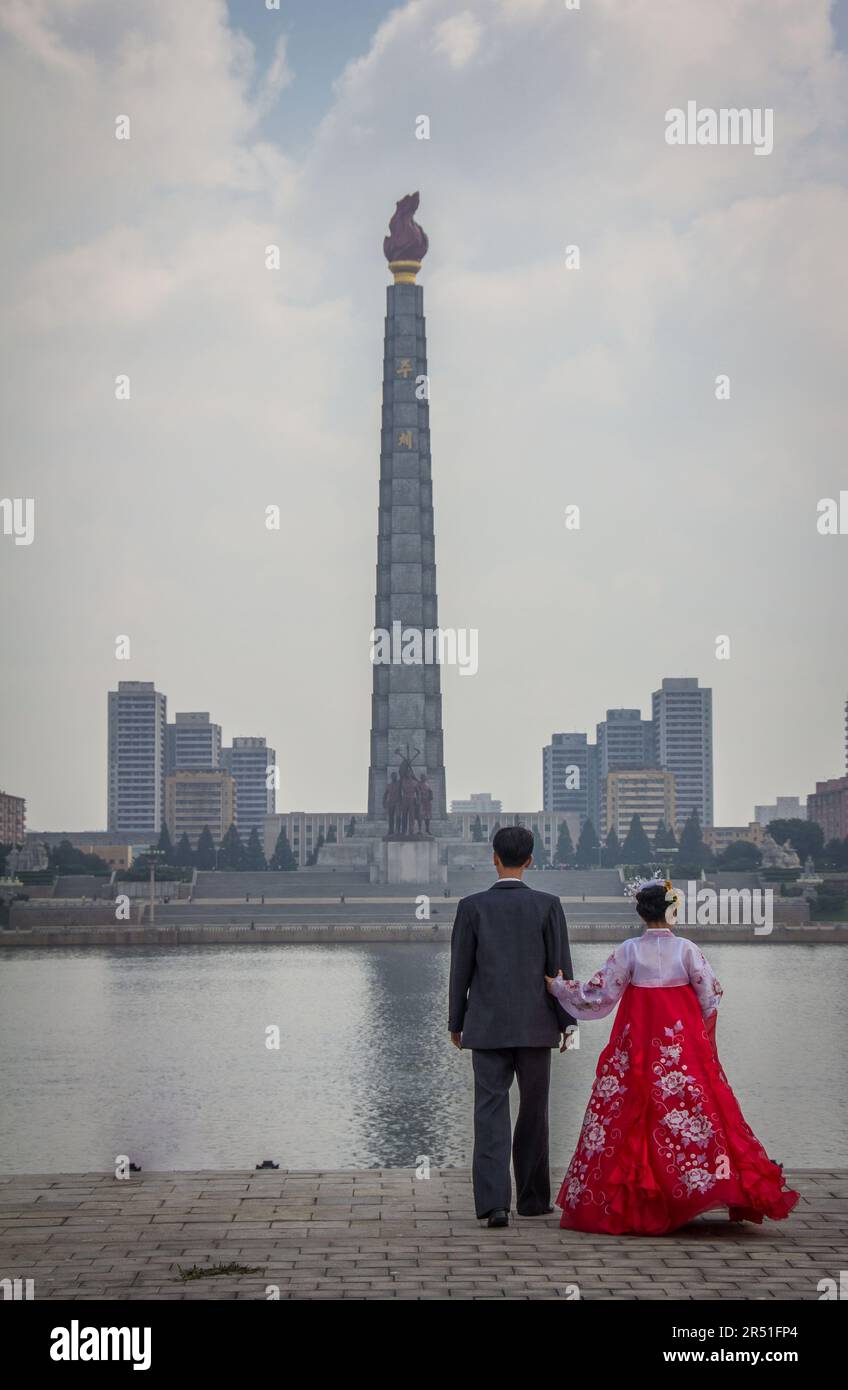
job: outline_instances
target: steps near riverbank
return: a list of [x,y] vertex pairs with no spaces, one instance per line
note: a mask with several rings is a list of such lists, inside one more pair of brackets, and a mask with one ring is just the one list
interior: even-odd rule
[[[256,923],[143,926],[115,925],[111,918],[107,924],[77,922],[0,930],[0,949],[44,947],[103,947],[306,944],[348,944],[386,942],[418,942],[449,943],[452,919],[437,923],[396,924],[340,921],[316,923]],[[712,944],[848,944],[848,923],[811,923],[803,925],[775,925],[769,933],[751,926],[687,927],[679,933],[705,946]],[[635,935],[632,922],[570,921],[568,930],[571,942],[614,943]]]
[[[340,893],[358,897],[397,896],[399,886],[371,884],[367,870],[357,870],[346,866],[337,870],[323,868],[319,865],[291,873],[267,871],[262,873],[211,871],[198,871],[192,896],[195,901],[245,900],[247,894],[254,901],[262,896],[282,900],[292,897],[333,896],[337,899]],[[623,898],[624,887],[617,870],[570,870],[529,870],[527,876],[528,885],[545,892],[573,896],[605,896]],[[452,866],[448,879],[451,896],[457,898],[474,893],[488,886],[496,875],[490,865],[485,871]],[[420,892],[438,893],[442,890],[423,883]]]
[[[732,1225],[724,1213],[707,1214],[680,1231],[660,1238],[592,1236],[559,1229],[557,1212],[544,1218],[514,1218],[507,1229],[489,1230],[475,1220],[468,1170],[428,1168],[422,1158],[415,1169],[316,1171],[191,1171],[133,1174],[125,1181],[103,1173],[0,1175],[0,1278],[30,1281],[34,1300],[448,1300],[818,1300],[839,1295],[840,1274],[848,1265],[848,1171],[803,1169],[786,1172],[787,1181],[802,1197],[788,1221]],[[555,1193],[562,1174],[551,1174]]]

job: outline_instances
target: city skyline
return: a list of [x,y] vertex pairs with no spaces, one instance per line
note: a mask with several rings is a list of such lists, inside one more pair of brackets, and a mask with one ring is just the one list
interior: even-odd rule
[[[605,720],[595,722],[597,743],[591,744],[585,732],[554,733],[542,748],[543,766],[538,798],[530,798],[524,804],[543,812],[568,811],[583,815],[592,822],[602,839],[607,830],[602,789],[606,773],[601,774],[601,766],[620,771],[627,768],[662,767],[663,763],[640,757],[621,758],[621,749],[638,734],[640,747],[654,749],[652,719],[641,719],[641,707],[608,706]],[[295,805],[286,800],[284,775],[275,750],[264,736],[231,735],[229,745],[223,740],[222,725],[212,720],[210,711],[174,710],[169,718],[167,692],[160,689],[155,681],[139,682],[119,682],[118,689],[108,692],[108,707],[111,711],[121,685],[142,687],[161,703],[162,735],[161,741],[162,779],[161,805],[165,809],[165,776],[178,770],[217,768],[223,771],[231,770],[234,747],[262,743],[262,751],[277,769],[276,791],[270,791],[268,809],[264,814],[279,816],[296,812],[309,815],[326,814],[326,806]],[[585,786],[576,799],[570,793],[553,805],[548,782],[548,761],[552,750],[561,752],[571,766],[576,757]],[[627,720],[622,724],[617,753],[613,751],[608,756],[603,750],[610,716],[628,716],[639,715],[637,731]],[[696,687],[699,695],[712,696],[711,689],[701,686],[698,677],[665,677],[660,677],[659,690],[652,693],[652,707],[656,706],[657,697],[669,686]],[[76,834],[93,829],[118,831],[109,810],[109,796],[107,791],[104,822],[94,819],[83,825],[65,823],[60,827]],[[755,819],[766,806],[753,804],[737,822],[724,821],[698,814],[702,826],[746,824]],[[61,822],[35,822],[27,807],[27,831],[52,830]],[[179,757],[177,751],[180,730],[188,741],[186,747],[194,750],[192,755]],[[689,804],[678,800],[677,825],[682,826],[691,808]],[[801,803],[814,792],[816,784],[830,779],[824,778],[800,790]],[[831,779],[848,771],[848,739],[844,745],[845,766],[830,774]],[[710,723],[707,739],[710,754],[714,755],[711,720],[713,708],[709,699]],[[261,824],[254,806],[250,824],[245,833],[255,824],[261,830]],[[794,800],[791,796],[775,793],[771,803]],[[450,797],[448,802],[464,802],[479,794],[469,793],[467,797]],[[520,804],[499,796],[496,802],[507,807]],[[207,763],[202,752],[204,748],[218,750]],[[848,718],[848,699],[842,707],[843,729]],[[359,803],[360,810],[354,814],[366,815],[364,803]],[[599,744],[602,750],[600,755],[587,761],[586,754],[598,755]],[[254,758],[254,753],[247,748],[243,756]],[[586,798],[587,811],[583,811],[581,798]],[[110,740],[107,718],[107,748]],[[278,792],[280,805],[274,804]],[[574,740],[581,741],[579,748]],[[332,813],[345,815],[351,812]]]
[[595,727],[595,742],[591,743],[587,732],[554,732],[542,752],[543,776],[543,804],[546,810],[570,810],[591,821],[602,835],[620,818],[620,812],[611,812],[608,800],[609,777],[613,774],[662,769],[673,775],[663,792],[665,824],[683,824],[694,809],[702,826],[714,825],[714,762],[712,688],[700,685],[698,677],[662,676],[660,687],[651,694],[651,718],[643,719],[640,708],[610,707]]
[[[303,8],[258,16],[247,6],[176,7],[154,0],[133,16],[133,58],[95,5],[3,14],[0,66],[9,101],[31,112],[3,167],[17,204],[4,229],[7,453],[3,496],[35,499],[33,544],[1,536],[3,647],[9,658],[0,746],[2,785],[27,799],[30,824],[100,824],[104,780],[100,696],[116,679],[165,672],[172,707],[195,710],[198,690],[210,691],[221,723],[264,730],[283,767],[289,805],[360,805],[372,677],[374,514],[378,495],[380,335],[387,274],[377,246],[394,199],[418,187],[433,247],[420,278],[427,295],[441,622],[480,633],[478,674],[442,673],[448,797],[495,779],[505,806],[538,803],[538,751],[554,729],[590,728],[610,696],[633,708],[659,668],[698,672],[716,702],[716,822],[737,825],[759,804],[841,773],[845,656],[839,634],[848,542],[818,529],[819,503],[844,491],[844,322],[831,311],[845,277],[845,6],[752,4],[726,14],[721,41],[733,67],[717,62],[712,17],[693,4],[571,11],[551,0],[470,0],[461,15],[441,0],[341,17],[322,58],[326,84],[302,103],[299,46],[316,40]],[[675,149],[665,141],[665,112],[694,98],[774,109],[774,150],[764,159],[745,148]],[[514,65],[530,65],[539,80],[518,93]],[[131,661],[115,663],[118,637],[131,638]],[[116,140],[115,120],[130,116],[132,139]],[[267,507],[279,507],[279,530],[267,529]],[[124,374],[132,396],[115,397]]]
[[187,829],[193,842],[206,822],[218,840],[232,823],[245,839],[253,829],[263,833],[265,816],[273,814],[279,777],[275,751],[261,735],[233,735],[229,744],[223,744],[221,726],[211,721],[209,711],[175,711],[171,722],[167,716],[167,695],[151,681],[119,681],[117,689],[107,693],[107,831],[136,840],[145,835],[155,837],[165,823],[178,840],[178,826]]

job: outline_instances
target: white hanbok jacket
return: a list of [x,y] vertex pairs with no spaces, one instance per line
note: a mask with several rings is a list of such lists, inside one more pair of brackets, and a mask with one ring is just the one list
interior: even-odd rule
[[577,1019],[586,1020],[606,1017],[615,1007],[628,985],[640,988],[666,988],[690,984],[698,999],[704,1019],[709,1021],[715,1014],[723,991],[712,968],[696,944],[666,928],[647,928],[641,936],[628,938],[617,946],[602,968],[587,982],[557,979],[551,989],[561,1006]]

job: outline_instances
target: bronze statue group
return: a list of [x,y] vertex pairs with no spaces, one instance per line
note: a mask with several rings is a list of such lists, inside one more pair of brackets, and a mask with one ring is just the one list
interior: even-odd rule
[[414,834],[430,834],[430,823],[432,812],[433,792],[424,773],[416,776],[410,757],[406,757],[401,760],[399,772],[392,773],[383,797],[383,804],[388,817],[389,835],[410,836]]

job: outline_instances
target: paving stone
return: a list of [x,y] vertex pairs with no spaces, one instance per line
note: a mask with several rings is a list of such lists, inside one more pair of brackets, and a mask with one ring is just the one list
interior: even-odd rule
[[[663,1238],[601,1237],[560,1230],[557,1216],[532,1222],[514,1218],[509,1229],[490,1232],[474,1218],[469,1175],[465,1170],[433,1171],[425,1189],[409,1170],[371,1172],[138,1174],[121,1183],[111,1174],[3,1175],[0,1179],[0,1275],[35,1278],[37,1299],[267,1300],[267,1286],[278,1287],[281,1300],[494,1301],[565,1300],[575,1285],[584,1300],[818,1299],[818,1281],[848,1267],[848,1170],[806,1170],[786,1176],[802,1193],[801,1203],[787,1222],[760,1227],[732,1226],[714,1215]],[[178,1269],[231,1262],[259,1268],[256,1274],[213,1276],[183,1283]]]

